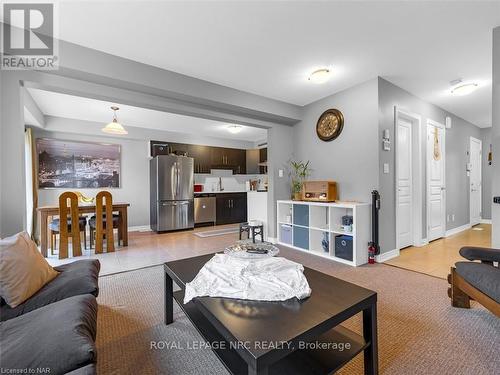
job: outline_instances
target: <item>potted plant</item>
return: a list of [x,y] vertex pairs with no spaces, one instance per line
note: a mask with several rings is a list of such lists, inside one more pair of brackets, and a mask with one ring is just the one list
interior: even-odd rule
[[301,200],[302,196],[302,188],[304,180],[309,176],[311,171],[309,167],[310,160],[306,162],[300,161],[290,161],[291,171],[291,178],[292,200]]

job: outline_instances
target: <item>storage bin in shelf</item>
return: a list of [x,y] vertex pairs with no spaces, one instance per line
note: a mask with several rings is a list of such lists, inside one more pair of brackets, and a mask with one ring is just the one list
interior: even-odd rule
[[312,227],[309,232],[309,239],[310,243],[309,245],[309,249],[314,252],[325,255],[330,255],[330,243],[331,239],[330,234],[328,231],[312,229]]
[[352,262],[354,256],[353,252],[354,250],[354,238],[350,235],[337,235],[333,234],[333,256],[348,261]]
[[[342,217],[348,215],[353,217],[353,208],[337,207],[331,207],[329,216],[330,222],[330,230],[339,234],[345,234],[353,235],[345,231],[342,227]],[[354,230],[354,224],[353,227],[352,233]]]
[[294,225],[298,225],[306,227],[309,227],[309,206],[304,204],[293,204],[293,223]]
[[292,245],[293,243],[293,229],[291,224],[280,224],[279,241],[285,244]]
[[309,217],[310,227],[312,228],[328,230],[329,228],[329,207],[322,205],[310,205]]
[[297,226],[293,226],[293,244],[294,246],[302,249],[307,250],[309,249],[309,229],[304,227]]

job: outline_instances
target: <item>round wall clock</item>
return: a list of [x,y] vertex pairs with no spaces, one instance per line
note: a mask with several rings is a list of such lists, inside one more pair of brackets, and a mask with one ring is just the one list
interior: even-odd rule
[[339,110],[335,109],[327,109],[319,118],[316,127],[316,131],[319,138],[324,141],[331,141],[337,138],[341,134],[343,127],[344,123],[344,119],[342,114]]

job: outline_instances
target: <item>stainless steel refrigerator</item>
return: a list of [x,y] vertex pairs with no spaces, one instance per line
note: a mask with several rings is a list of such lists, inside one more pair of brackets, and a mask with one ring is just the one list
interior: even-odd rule
[[194,228],[194,159],[189,157],[170,155],[159,155],[150,160],[150,221],[151,229],[156,232]]

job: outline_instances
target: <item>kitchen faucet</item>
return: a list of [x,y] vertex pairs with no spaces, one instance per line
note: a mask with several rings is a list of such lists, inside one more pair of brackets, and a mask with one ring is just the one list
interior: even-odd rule
[[224,189],[222,185],[222,179],[223,178],[219,177],[219,191],[224,191]]

